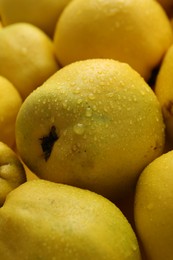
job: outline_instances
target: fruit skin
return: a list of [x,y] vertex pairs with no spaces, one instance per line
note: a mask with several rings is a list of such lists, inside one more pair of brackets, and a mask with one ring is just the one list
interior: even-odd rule
[[16,117],[22,103],[22,99],[20,95],[13,84],[8,80],[0,75],[0,126],[0,141],[6,143],[9,147],[13,148],[15,143],[15,125]]
[[25,99],[29,93],[33,91],[37,87],[43,83],[46,79],[59,69],[58,63],[55,57],[53,45],[51,40],[45,33],[35,26],[27,23],[16,23],[2,28],[0,31],[0,74],[8,79],[16,88],[19,92],[23,99]]
[[65,7],[71,0],[39,0],[35,1],[31,0],[14,0],[16,1],[10,0],[1,0],[0,2],[1,16],[2,22],[4,26],[7,26],[11,24],[21,22],[25,22],[30,23],[36,26],[42,30],[51,37],[53,36],[56,23],[61,13]]
[[166,127],[166,133],[168,141],[167,141],[169,145],[169,149],[173,149],[173,73],[172,75],[173,67],[173,45],[171,45],[171,46],[166,53],[163,60],[157,76],[155,85],[154,90],[157,97],[161,105],[162,110]]
[[135,215],[135,222],[138,236],[144,248],[146,255],[146,260],[153,260],[157,259],[162,260],[172,260],[173,252],[173,246],[172,248],[173,240],[172,232],[173,228],[173,203],[172,205],[173,197],[173,151],[171,151],[164,154],[156,159],[146,167],[140,176],[137,185],[135,199],[135,205],[134,209]]
[[49,259],[74,260],[89,259],[93,260],[97,259],[124,260],[140,260],[140,254],[137,240],[135,234],[127,220],[118,208],[108,200],[101,196],[92,192],[67,185],[59,184],[43,180],[35,180],[27,182],[9,194],[4,205],[0,210],[0,254],[2,260],[19,259],[40,259],[45,260]]
[[7,195],[14,189],[26,181],[26,178],[25,171],[21,162],[14,151],[4,143],[0,141],[0,206],[2,206],[5,200]]
[[110,58],[128,63],[136,70],[147,80],[150,78],[152,70],[160,63],[164,54],[173,41],[172,33],[172,29],[168,18],[162,7],[156,1],[150,0],[133,0],[129,1],[115,0],[104,1],[98,0],[90,0],[86,1],[80,0],[74,0],[67,5],[57,23],[54,36],[54,44],[57,57],[61,65],[64,66],[75,61],[93,58]]
[[41,86],[29,95],[22,105],[16,120],[16,139],[17,149],[24,163],[37,175],[41,178],[89,189],[99,193],[111,199],[117,199],[124,196],[133,188],[140,173],[146,165],[162,153],[164,142],[164,125],[159,103],[154,93],[139,74],[128,65],[114,60],[97,59],[81,61],[68,65],[60,70],[51,77]]

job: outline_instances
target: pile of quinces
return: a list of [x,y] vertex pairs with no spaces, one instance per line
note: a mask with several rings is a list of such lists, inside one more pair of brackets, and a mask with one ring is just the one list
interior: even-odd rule
[[0,0],[0,184],[0,260],[24,259],[96,260],[172,260],[173,252],[173,87],[173,5],[172,0],[110,0],[106,1],[96,0],[37,0]]

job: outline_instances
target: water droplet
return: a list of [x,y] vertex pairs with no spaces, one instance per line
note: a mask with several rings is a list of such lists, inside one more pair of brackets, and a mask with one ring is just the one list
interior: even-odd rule
[[65,100],[62,105],[64,106],[62,107],[66,109],[67,107],[67,100]]
[[70,84],[71,86],[75,86],[75,82],[72,82],[71,80]]
[[135,251],[137,250],[137,245],[135,244],[132,245],[132,250]]
[[141,90],[141,92],[140,92],[143,97],[145,94],[145,92]]
[[75,143],[72,147],[72,151],[75,152],[76,152],[78,148],[76,144]]
[[136,102],[137,102],[137,99],[134,95],[133,97],[133,101]]
[[114,94],[111,92],[109,93],[107,93],[108,98],[109,97],[113,97]]
[[90,100],[94,100],[95,98],[92,92],[91,94],[90,92],[89,97]]
[[82,99],[78,99],[77,102],[77,104],[81,104],[82,103]]
[[91,117],[92,115],[92,110],[89,106],[86,110],[86,114],[85,112],[86,117]]
[[78,87],[73,90],[73,91],[75,94],[79,94],[80,92],[80,88]]
[[52,116],[50,120],[53,125],[55,122],[54,116],[53,118]]
[[105,84],[102,80],[100,83],[100,86],[104,86]]
[[73,129],[75,133],[79,135],[83,135],[84,134],[85,128],[83,124],[79,123],[75,125],[74,125]]
[[96,105],[94,105],[93,108],[94,111],[98,110],[97,109]]

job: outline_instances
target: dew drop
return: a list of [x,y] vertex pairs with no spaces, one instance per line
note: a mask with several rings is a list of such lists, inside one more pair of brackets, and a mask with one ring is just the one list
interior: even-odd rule
[[65,100],[62,105],[63,105],[63,108],[66,109],[67,107],[67,101]]
[[80,88],[78,87],[73,90],[73,91],[75,94],[79,94],[80,92]]
[[92,115],[92,110],[89,106],[86,110],[86,114],[85,112],[86,117],[91,117]]
[[75,133],[75,134],[79,135],[83,135],[85,130],[85,128],[83,124],[79,123],[75,125],[74,124],[73,130]]
[[110,93],[107,93],[107,96],[111,98],[111,96],[112,98],[114,94],[112,92],[108,92]]
[[53,125],[55,122],[55,121],[54,117],[51,117],[50,120]]
[[94,111],[98,110],[97,109],[96,105],[94,105],[93,108]]
[[131,121],[130,119],[129,124],[132,125],[133,123],[132,119]]
[[135,244],[132,245],[132,250],[135,251],[137,250],[137,245]]
[[90,100],[94,100],[95,98],[92,92],[91,94],[90,92],[89,97]]
[[82,103],[82,99],[78,99],[77,102],[77,104],[81,104]]

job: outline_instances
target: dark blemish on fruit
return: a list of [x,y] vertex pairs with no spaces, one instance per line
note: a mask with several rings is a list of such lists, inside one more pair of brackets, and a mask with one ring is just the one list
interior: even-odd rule
[[41,137],[39,140],[41,141],[41,146],[44,154],[44,158],[46,162],[49,158],[51,154],[52,149],[54,145],[55,141],[57,141],[59,137],[58,136],[56,132],[56,127],[54,126],[52,126],[48,135],[46,136]]

